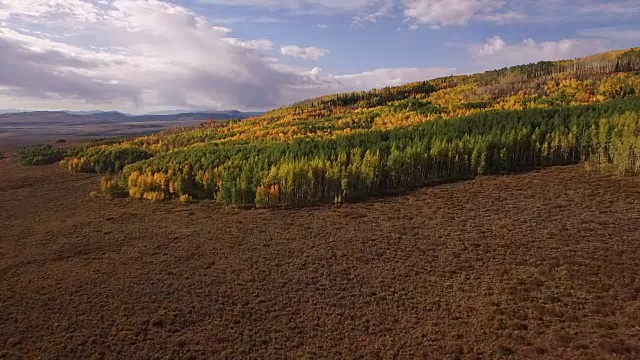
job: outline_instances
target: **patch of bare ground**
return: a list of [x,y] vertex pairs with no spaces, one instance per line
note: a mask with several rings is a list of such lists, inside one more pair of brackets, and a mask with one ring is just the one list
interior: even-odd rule
[[0,358],[299,358],[570,359],[640,359],[640,183],[637,179],[585,173],[581,167],[554,168],[520,175],[495,176],[429,188],[402,196],[350,205],[292,210],[230,210],[204,203],[190,205],[160,204],[122,199],[112,201],[88,196],[99,184],[96,176],[70,174],[54,165],[40,168],[16,168],[11,158],[0,161]]

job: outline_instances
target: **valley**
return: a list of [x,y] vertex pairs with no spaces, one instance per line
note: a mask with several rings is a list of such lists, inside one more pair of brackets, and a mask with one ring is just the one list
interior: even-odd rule
[[74,142],[85,141],[96,138],[117,137],[128,137],[145,135],[171,128],[193,126],[207,120],[214,120],[218,121],[239,118],[245,118],[256,113],[246,114],[238,111],[190,113],[140,115],[136,116],[123,114],[118,112],[95,112],[79,113],[59,111],[38,111],[34,112],[22,112],[0,113],[0,151],[18,147],[46,143],[51,143],[58,139]]

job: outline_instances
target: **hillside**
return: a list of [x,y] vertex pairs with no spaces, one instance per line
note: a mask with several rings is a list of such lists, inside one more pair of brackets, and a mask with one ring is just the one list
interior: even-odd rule
[[640,115],[640,52],[633,49],[597,55],[581,59],[530,64],[465,76],[454,76],[364,92],[331,95],[305,101],[241,121],[207,122],[195,127],[172,130],[106,145],[87,146],[68,150],[63,165],[74,171],[106,174],[102,182],[103,191],[113,196],[122,195],[153,200],[178,199],[209,199],[228,205],[267,207],[285,205],[302,205],[320,202],[344,202],[413,188],[436,182],[470,178],[480,175],[524,170],[538,167],[583,162],[625,173],[638,171]]

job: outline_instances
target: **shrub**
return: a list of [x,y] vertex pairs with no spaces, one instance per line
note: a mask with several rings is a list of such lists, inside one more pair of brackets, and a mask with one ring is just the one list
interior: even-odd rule
[[115,178],[109,176],[105,176],[101,178],[101,189],[102,193],[113,198],[126,197],[127,193],[126,191],[119,183]]
[[58,138],[60,139],[56,139],[54,143],[57,144],[67,143],[66,142],[66,140],[62,138]]
[[37,145],[29,147],[21,148],[18,152],[19,157],[18,164],[24,166],[35,166],[51,164],[62,160],[65,155],[65,149],[60,148],[56,148],[50,145]]
[[184,194],[186,195],[180,195],[179,200],[180,202],[185,204],[189,203],[193,201],[193,198],[189,195]]
[[80,151],[76,154],[68,154],[66,161],[66,165],[70,170],[74,172],[91,173],[96,172],[100,174],[109,173],[116,173],[122,171],[126,165],[150,158],[151,154],[144,150],[135,147],[127,146],[117,146],[99,145],[101,146],[92,147],[84,151]]
[[143,196],[144,199],[156,202],[160,202],[164,200],[165,198],[165,194],[161,192],[156,192],[152,191],[150,192],[145,192]]

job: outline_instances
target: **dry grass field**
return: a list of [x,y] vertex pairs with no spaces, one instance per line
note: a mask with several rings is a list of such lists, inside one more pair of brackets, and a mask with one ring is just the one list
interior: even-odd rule
[[555,168],[518,175],[482,177],[476,180],[432,187],[405,195],[356,204],[284,210],[232,210],[205,203],[187,205],[93,198],[88,194],[98,187],[98,176],[69,174],[55,165],[36,168],[16,168],[14,155],[0,161],[0,358],[59,359],[268,358],[585,359],[640,359],[640,179],[586,173],[581,166]]

